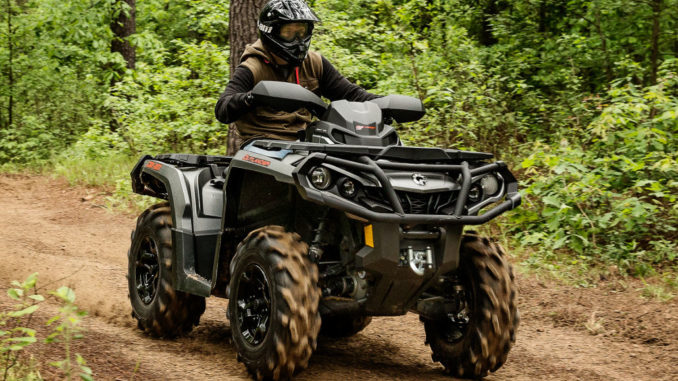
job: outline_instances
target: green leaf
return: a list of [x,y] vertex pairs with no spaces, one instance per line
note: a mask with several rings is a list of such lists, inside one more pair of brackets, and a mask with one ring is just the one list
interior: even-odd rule
[[531,156],[522,161],[521,166],[523,168],[527,168],[532,167],[535,163],[536,162],[533,156]]
[[39,302],[41,302],[45,300],[43,296],[38,294],[34,294],[34,295],[27,296],[31,299],[35,300]]
[[57,316],[55,316],[49,319],[46,323],[47,327],[48,326],[52,324],[56,321],[60,319],[61,318],[58,314]]
[[52,294],[56,296],[63,301],[69,303],[73,303],[75,300],[75,294],[73,290],[68,287],[64,286],[62,286],[54,292]]
[[7,314],[8,316],[16,318],[30,314],[31,314],[36,311],[39,307],[38,305],[34,305],[23,309],[24,310],[16,311],[12,311]]
[[23,290],[21,289],[9,288],[11,289],[8,289],[7,293],[11,299],[15,300],[19,301],[23,295]]
[[37,282],[38,277],[38,273],[36,272],[27,277],[27,278],[24,282],[24,287],[25,289],[29,289],[34,288]]
[[553,246],[553,249],[556,250],[564,246],[568,241],[568,236],[564,236],[557,240],[556,240]]

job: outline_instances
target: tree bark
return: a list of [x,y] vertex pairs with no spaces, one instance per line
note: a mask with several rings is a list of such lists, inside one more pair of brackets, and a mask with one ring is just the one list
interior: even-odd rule
[[650,85],[655,85],[657,82],[657,75],[659,55],[659,48],[660,26],[661,13],[662,9],[662,0],[652,0],[651,5],[653,12],[653,25],[651,41],[651,58],[650,56],[651,70]]
[[601,15],[600,8],[596,6],[595,13],[595,23],[594,25],[601,41],[601,48],[604,56],[605,62],[605,71],[607,82],[608,89],[613,79],[610,56],[607,47],[607,40],[605,35],[602,29],[601,20]]
[[[229,14],[230,63],[230,75],[232,76],[236,68],[240,62],[240,58],[244,51],[247,44],[253,43],[258,37],[257,22],[260,10],[267,0],[232,0],[230,5]],[[241,141],[234,124],[230,124],[228,133],[227,154],[232,155],[236,153],[241,143]]]
[[114,35],[111,45],[111,52],[116,52],[121,54],[125,59],[127,68],[131,69],[135,68],[136,55],[134,46],[130,43],[129,38],[132,34],[136,33],[136,0],[118,0],[114,7],[114,13],[112,22],[110,27]]
[[8,128],[11,128],[13,121],[13,97],[14,87],[13,64],[13,43],[12,18],[13,12],[12,7],[11,0],[6,0],[7,10],[7,21],[8,55],[9,55],[8,60],[9,67],[8,70],[8,89],[9,93],[8,106]]

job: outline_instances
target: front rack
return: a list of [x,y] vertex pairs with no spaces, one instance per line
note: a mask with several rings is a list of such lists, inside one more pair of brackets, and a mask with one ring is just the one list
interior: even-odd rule
[[257,147],[269,150],[284,150],[326,153],[335,156],[354,156],[358,155],[367,156],[375,160],[381,159],[394,160],[400,160],[420,162],[434,162],[454,160],[466,160],[470,161],[487,160],[491,159],[493,155],[489,153],[464,151],[449,149],[408,147],[404,146],[389,146],[385,147],[375,146],[368,146],[341,144],[325,144],[305,142],[294,142],[270,140],[256,140],[252,144]]

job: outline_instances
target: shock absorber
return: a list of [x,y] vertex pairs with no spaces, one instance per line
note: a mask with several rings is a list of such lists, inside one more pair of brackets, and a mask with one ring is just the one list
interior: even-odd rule
[[319,262],[324,252],[323,248],[321,248],[327,244],[327,212],[319,220],[318,228],[314,229],[315,234],[308,251],[309,258],[312,262],[317,263]]

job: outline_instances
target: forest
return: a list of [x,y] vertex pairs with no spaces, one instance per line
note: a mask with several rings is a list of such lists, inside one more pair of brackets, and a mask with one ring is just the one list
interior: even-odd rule
[[[678,0],[317,0],[308,2],[323,21],[315,28],[312,47],[331,61],[343,75],[373,93],[414,95],[424,102],[428,114],[420,121],[396,126],[405,145],[439,147],[490,152],[518,173],[524,204],[485,229],[506,242],[525,267],[546,270],[585,285],[611,269],[633,277],[656,277],[671,288],[678,288],[678,203]],[[141,155],[171,152],[226,154],[229,129],[214,118],[214,104],[230,79],[230,2],[221,0],[3,0],[0,6],[0,167],[2,171],[38,171],[68,177],[72,182],[109,187],[112,199],[130,199],[129,170]]]

